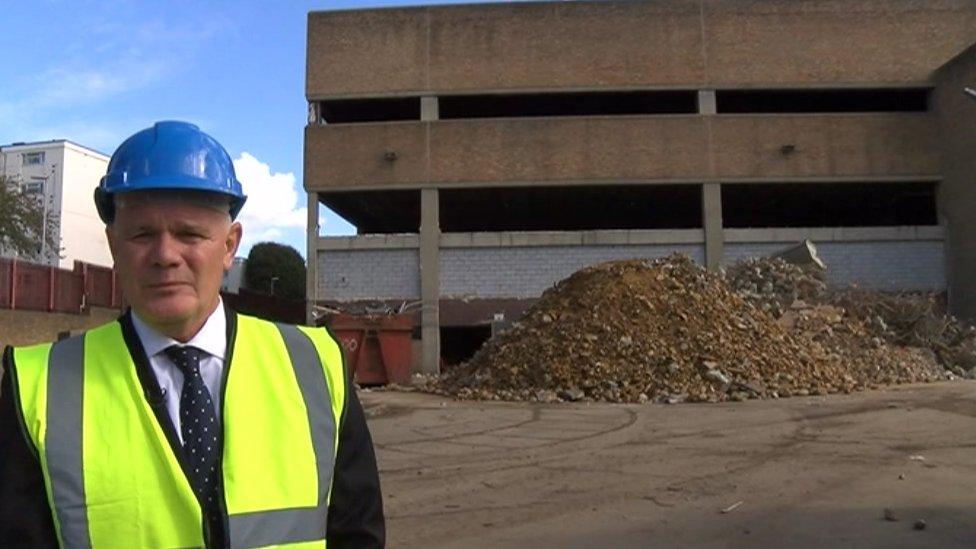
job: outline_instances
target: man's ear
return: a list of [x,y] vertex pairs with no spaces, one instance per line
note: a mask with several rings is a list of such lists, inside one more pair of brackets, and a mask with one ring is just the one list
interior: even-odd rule
[[225,255],[223,259],[223,265],[225,271],[229,270],[233,264],[233,261],[236,256],[237,251],[240,245],[243,233],[243,229],[241,223],[237,222],[233,222],[230,227],[225,242]]

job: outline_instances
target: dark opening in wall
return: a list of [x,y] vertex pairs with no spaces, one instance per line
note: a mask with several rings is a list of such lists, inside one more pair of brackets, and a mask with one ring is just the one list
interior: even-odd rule
[[420,190],[405,190],[403,191],[374,191],[332,192],[320,193],[320,201],[350,223],[356,226],[358,234],[377,234],[418,233],[420,224]]
[[726,228],[775,227],[835,227],[929,225],[937,225],[936,200],[936,183],[842,183],[838,184],[726,184],[722,186],[723,222]]
[[702,227],[701,191],[700,185],[608,185],[600,186],[528,187],[464,189],[443,189],[440,193],[440,221],[442,232],[513,231],[560,231],[646,229],[681,229]]
[[411,120],[420,120],[420,98],[416,97],[402,98],[368,99],[319,101],[321,117],[326,123],[346,123]]
[[500,117],[540,117],[608,115],[667,114],[682,114],[697,113],[697,93],[693,91],[637,91],[633,92],[551,93],[532,94],[444,96],[439,98],[439,115],[441,119],[487,118]]
[[827,90],[716,90],[716,106],[718,114],[731,113],[823,113],[846,112],[923,112],[927,111],[929,88],[910,88],[906,89],[859,89]]
[[440,328],[441,340],[441,356],[445,364],[449,366],[454,366],[470,359],[490,337],[491,333],[490,326],[464,326],[454,327],[446,326]]

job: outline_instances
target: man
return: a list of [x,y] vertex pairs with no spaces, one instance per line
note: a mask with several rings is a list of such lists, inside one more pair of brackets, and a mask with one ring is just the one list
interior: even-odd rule
[[326,547],[381,547],[384,543],[384,520],[375,457],[362,409],[343,366],[338,345],[325,330],[277,324],[234,313],[223,306],[218,293],[224,271],[230,267],[241,239],[242,225],[234,220],[246,200],[225,149],[195,126],[180,122],[160,122],[126,140],[113,155],[95,197],[129,309],[120,319],[61,342],[3,351],[4,376],[0,390],[0,547]]

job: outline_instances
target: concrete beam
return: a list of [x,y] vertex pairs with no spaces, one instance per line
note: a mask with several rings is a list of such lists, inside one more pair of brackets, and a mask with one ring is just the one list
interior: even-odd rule
[[946,232],[943,226],[892,226],[890,227],[837,227],[815,228],[769,228],[747,229],[727,229],[723,231],[725,243],[765,243],[774,242],[793,243],[810,238],[814,243],[823,242],[895,241],[945,241]]
[[[321,192],[366,188],[479,187],[554,184],[656,184],[756,181],[785,182],[895,181],[910,178],[933,180],[941,171],[936,126],[928,113],[846,113],[823,115],[787,114],[755,114],[704,116],[696,113],[687,115],[470,119],[439,122],[405,121],[390,123],[309,126],[305,128],[306,185]],[[796,152],[786,157],[776,151],[784,144],[793,144]],[[377,161],[388,151],[398,152],[395,163]],[[586,162],[565,160],[586,158]],[[878,147],[879,141],[891,146]]]
[[[837,82],[856,82],[869,85],[926,81],[933,70],[976,39],[972,23],[976,8],[971,0],[896,0],[852,3],[821,0],[803,2],[800,10],[795,0],[766,0],[753,2],[660,0],[652,2],[544,2],[481,4],[419,8],[313,12],[308,16],[306,90],[308,98],[405,93],[420,95],[434,90],[446,94],[477,90],[574,89],[598,83],[605,89],[664,87],[762,86],[768,88],[827,85]],[[872,44],[871,48],[853,48],[850,44]],[[803,48],[798,44],[816,44],[817,48]],[[903,47],[922,42],[926,47]],[[611,59],[615,70],[606,69]]]
[[421,190],[420,262],[421,294],[422,305],[421,316],[422,356],[421,369],[422,373],[435,374],[440,373],[440,320],[439,309],[440,287],[440,244],[439,209],[439,196],[437,188],[426,188]]
[[[751,91],[759,89],[796,90],[827,89],[831,90],[844,89],[864,90],[865,84],[863,80],[833,80],[829,82],[813,83],[778,82],[771,80],[746,84],[736,83],[721,83],[722,90],[744,90]],[[368,99],[367,100],[423,97],[431,91],[425,88],[399,91],[377,91],[338,93],[312,93],[306,95],[306,101],[313,102]],[[449,92],[450,96],[476,96],[496,94],[510,95],[523,94],[539,94],[554,93],[553,87],[543,86],[505,88],[490,86],[486,87],[457,89]],[[613,87],[614,91],[628,92],[667,91],[687,91],[691,84],[677,85],[660,85],[649,83],[645,85],[623,85]],[[870,84],[872,89],[930,88],[933,84],[931,80],[922,79],[897,82],[879,82]],[[605,86],[580,84],[572,86],[560,87],[557,93],[598,93],[608,91]]]
[[317,192],[308,192],[307,197],[307,227],[306,260],[307,269],[306,278],[306,324],[313,325],[314,321],[313,310],[318,298],[317,293],[318,272],[317,274],[319,231],[318,219],[319,213],[319,201]]
[[702,200],[703,222],[705,241],[706,268],[710,270],[718,270],[724,253],[724,243],[721,195],[721,183],[705,183],[702,189]]
[[416,249],[420,247],[420,234],[366,234],[364,235],[319,237],[318,242],[318,250],[354,250],[377,249]]
[[[611,179],[586,179],[561,181],[558,186],[565,187],[611,185],[700,185],[704,183],[722,183],[727,184],[750,183],[783,184],[853,184],[876,183],[881,179],[886,183],[939,183],[943,181],[943,175],[936,173],[917,175],[852,176],[756,177],[717,177],[705,176],[690,178],[649,179],[645,178]],[[322,192],[339,192],[401,190],[410,189],[419,190],[420,184],[346,184],[330,185],[316,189]],[[475,181],[469,180],[461,182],[448,182],[438,183],[438,189],[463,189],[483,187],[539,187],[539,181],[523,180],[514,180],[501,184],[490,181]]]
[[523,232],[512,231],[500,232],[474,232],[441,234],[440,241],[442,248],[516,247],[587,246],[615,246],[661,244],[701,244],[704,240],[704,232],[699,229],[676,229],[674,230],[618,230]]

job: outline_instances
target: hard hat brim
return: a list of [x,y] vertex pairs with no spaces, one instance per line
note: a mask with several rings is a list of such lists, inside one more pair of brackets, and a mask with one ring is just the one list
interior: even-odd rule
[[201,182],[206,180],[186,176],[179,178],[168,177],[148,178],[140,178],[139,187],[128,187],[124,185],[115,185],[113,192],[105,191],[105,182],[95,189],[94,200],[100,217],[104,223],[110,224],[114,221],[115,213],[114,197],[118,195],[146,191],[189,191],[223,195],[229,198],[230,202],[229,214],[232,220],[236,219],[247,199],[246,195],[210,189],[201,189]]

